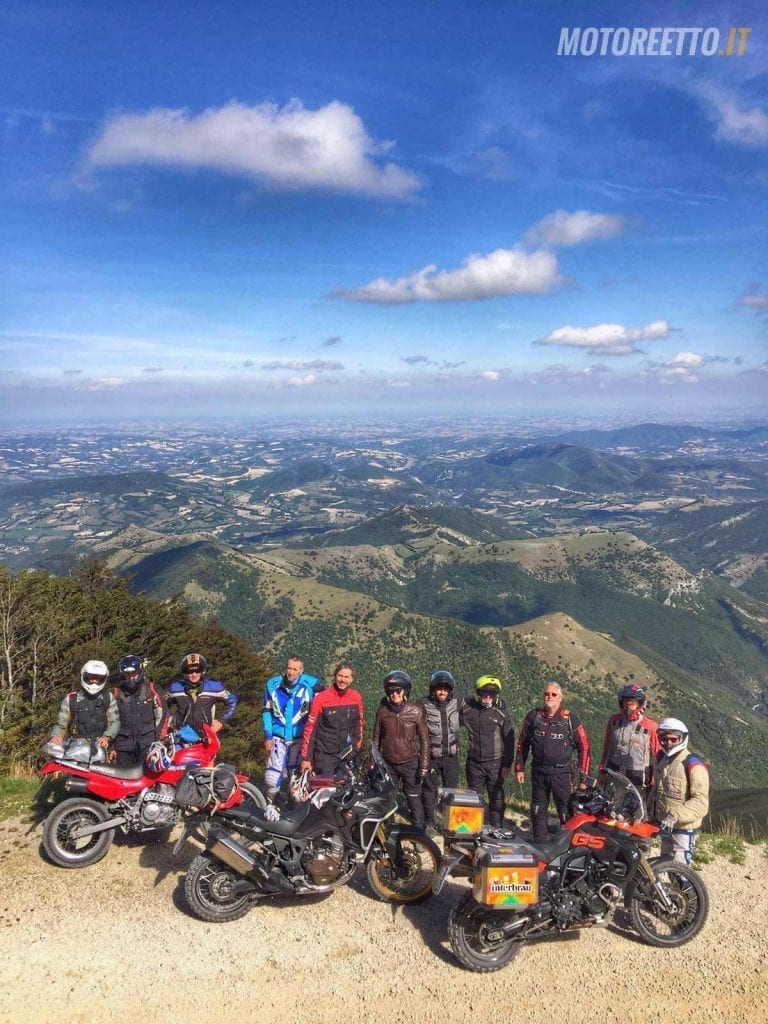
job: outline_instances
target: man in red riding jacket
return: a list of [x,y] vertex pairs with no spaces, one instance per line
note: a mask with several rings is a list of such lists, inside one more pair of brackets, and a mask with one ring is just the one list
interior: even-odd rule
[[607,768],[624,774],[639,788],[647,802],[653,782],[654,767],[661,751],[658,736],[658,727],[656,722],[645,715],[646,693],[639,685],[633,683],[621,688],[617,694],[620,711],[609,718],[606,729],[600,767],[601,772]]
[[333,684],[313,698],[303,735],[300,755],[302,771],[312,769],[315,774],[333,775],[341,763],[340,755],[350,744],[357,753],[362,749],[364,718],[362,694],[351,686],[355,678],[355,668],[348,662],[341,662],[333,673]]

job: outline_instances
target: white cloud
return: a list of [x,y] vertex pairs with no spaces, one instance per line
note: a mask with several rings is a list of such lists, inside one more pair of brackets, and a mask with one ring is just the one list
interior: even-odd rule
[[499,371],[493,370],[480,371],[480,377],[486,380],[493,382],[497,382],[501,379],[502,375]]
[[681,383],[684,384],[693,384],[698,383],[699,377],[688,368],[683,366],[668,366],[660,369],[657,373],[657,380],[662,384],[669,385]]
[[436,265],[429,265],[407,276],[392,280],[378,278],[354,290],[333,292],[330,297],[360,302],[388,304],[402,304],[420,301],[433,302],[489,299],[516,294],[544,294],[564,283],[555,257],[550,251],[538,250],[530,253],[518,248],[497,250],[487,255],[471,255],[465,259],[460,269],[449,271],[437,271]]
[[642,341],[662,340],[668,337],[670,328],[667,320],[656,320],[643,327],[629,327],[619,324],[601,324],[586,328],[567,325],[552,331],[547,337],[536,342],[536,344],[583,348],[591,354],[600,355],[627,355],[639,351],[635,343]]
[[131,165],[161,165],[188,168],[210,168],[233,175],[259,179],[276,188],[290,190],[323,189],[396,199],[410,198],[422,184],[414,173],[382,158],[392,147],[392,143],[378,143],[369,136],[361,119],[350,106],[335,100],[316,110],[307,110],[297,98],[281,108],[268,101],[252,107],[235,101],[219,108],[210,108],[197,116],[180,109],[157,108],[146,113],[116,115],[108,120],[86,154],[85,166],[88,170]]
[[666,365],[673,367],[697,367],[702,365],[705,360],[705,356],[692,352],[678,352]]
[[626,223],[624,216],[595,213],[584,210],[568,212],[561,209],[549,214],[530,228],[524,237],[525,242],[536,245],[571,246],[601,238],[613,238],[624,230]]
[[408,381],[393,379],[389,378],[386,382],[386,386],[389,388],[401,389],[404,388],[410,388],[412,384]]
[[340,370],[344,369],[344,364],[338,361],[314,359],[315,360],[275,360],[261,363],[261,369],[266,371],[283,370],[301,371],[306,370],[314,370],[323,371]]
[[733,94],[710,82],[701,82],[695,88],[695,92],[706,101],[708,116],[716,123],[716,138],[741,145],[758,146],[768,145],[768,113],[756,106],[750,109],[745,108]]
[[318,383],[318,379],[314,374],[310,374],[302,378],[295,377],[290,378],[287,383],[289,387],[305,387],[312,386]]
[[84,390],[92,392],[105,391],[113,391],[122,388],[131,383],[128,378],[120,377],[105,377],[93,379],[82,385],[78,390]]

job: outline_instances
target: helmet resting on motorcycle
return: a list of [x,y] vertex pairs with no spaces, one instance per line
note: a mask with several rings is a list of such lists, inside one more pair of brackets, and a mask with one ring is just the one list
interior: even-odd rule
[[103,690],[107,683],[109,675],[109,671],[107,665],[102,661],[93,659],[88,661],[82,666],[80,674],[80,683],[83,690],[90,696],[96,696]]
[[671,757],[686,747],[688,742],[689,732],[685,723],[678,719],[669,716],[660,722],[658,728],[658,739],[663,751],[667,757]]
[[118,669],[121,678],[119,686],[126,692],[131,694],[136,691],[143,680],[144,676],[144,667],[142,659],[136,655],[128,655],[119,660]]
[[65,744],[64,751],[64,755],[67,760],[88,764],[91,759],[91,741],[84,737],[73,737]]
[[412,686],[412,682],[411,678],[407,672],[400,670],[393,670],[386,675],[383,681],[383,687],[388,697],[393,691],[399,690],[403,690],[407,698],[411,690]]
[[155,774],[159,774],[171,767],[173,763],[172,757],[172,753],[163,741],[155,741],[150,746],[146,755],[144,763],[145,769],[149,772]]
[[208,666],[207,661],[200,653],[190,653],[183,658],[181,664],[181,672],[184,676],[188,676],[193,673],[199,673],[201,679],[205,675]]
[[430,678],[429,689],[431,695],[439,688],[447,689],[450,694],[454,691],[455,686],[453,674],[446,670],[441,669],[434,672]]
[[290,777],[289,787],[292,798],[298,803],[306,802],[310,797],[311,793],[309,780],[311,773],[309,769],[302,772],[294,770]]

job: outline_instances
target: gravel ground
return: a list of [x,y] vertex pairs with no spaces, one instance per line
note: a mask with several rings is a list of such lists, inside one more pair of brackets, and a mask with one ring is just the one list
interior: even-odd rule
[[335,1021],[447,1024],[514,1014],[525,1024],[549,1024],[554,1020],[600,1024],[637,1024],[662,1018],[680,1022],[768,1022],[768,858],[763,847],[749,847],[745,866],[735,866],[720,858],[703,869],[712,903],[708,925],[693,942],[672,952],[650,948],[625,929],[623,914],[608,929],[591,929],[526,945],[508,968],[491,975],[476,975],[458,967],[447,942],[447,916],[466,883],[448,883],[441,895],[416,908],[395,909],[372,898],[362,872],[350,885],[327,897],[261,904],[240,921],[217,925],[200,922],[187,912],[182,891],[184,868],[195,852],[191,844],[175,859],[168,845],[143,845],[125,840],[114,844],[103,861],[85,870],[62,870],[47,863],[39,852],[40,828],[12,819],[0,824],[0,993],[0,1021],[16,1024],[98,1024],[113,1020],[165,1024],[205,1019],[298,1024],[324,1024]]

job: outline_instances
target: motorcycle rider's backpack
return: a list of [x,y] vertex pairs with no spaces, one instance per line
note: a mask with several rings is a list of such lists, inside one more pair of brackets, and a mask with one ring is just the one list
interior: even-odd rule
[[709,772],[709,765],[699,756],[689,752],[684,759],[683,763],[686,775],[687,787],[686,798],[690,797],[690,774],[693,767],[698,765],[702,766]]
[[201,809],[224,802],[230,798],[237,784],[236,771],[232,765],[221,763],[212,767],[202,768],[198,765],[188,765],[175,789],[175,802],[184,809]]

